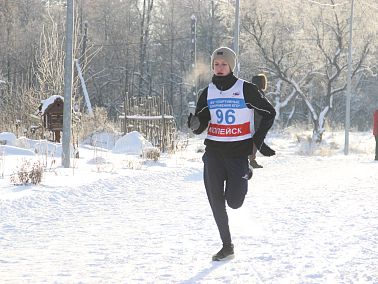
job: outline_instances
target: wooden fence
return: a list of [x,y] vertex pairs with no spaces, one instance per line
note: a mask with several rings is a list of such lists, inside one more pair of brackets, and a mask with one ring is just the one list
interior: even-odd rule
[[175,147],[175,142],[177,138],[177,129],[175,120],[173,116],[173,111],[171,106],[160,96],[155,96],[151,97],[126,97],[124,104],[124,115],[120,116],[123,121],[123,130],[124,134],[133,131],[138,131],[154,146],[159,148],[162,152],[169,151],[174,151]]

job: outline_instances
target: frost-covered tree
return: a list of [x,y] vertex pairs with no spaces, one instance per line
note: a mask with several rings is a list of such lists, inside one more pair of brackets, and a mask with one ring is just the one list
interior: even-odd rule
[[[313,141],[320,142],[325,129],[325,120],[333,107],[335,95],[343,94],[346,86],[346,73],[348,48],[348,19],[349,15],[344,5],[339,5],[336,1],[330,0],[327,5],[319,5],[319,3],[303,3],[296,1],[292,1],[288,10],[281,4],[282,9],[273,2],[270,6],[265,4],[264,9],[255,8],[255,12],[246,14],[244,28],[249,33],[259,50],[260,54],[265,61],[265,69],[279,80],[283,81],[292,86],[294,91],[276,101],[276,110],[284,105],[279,104],[297,96],[302,100],[310,113],[313,126]],[[352,78],[357,78],[359,73],[368,68],[365,64],[371,42],[371,36],[367,33],[357,36],[359,44],[355,46]],[[292,19],[304,14],[308,16],[297,22]]]

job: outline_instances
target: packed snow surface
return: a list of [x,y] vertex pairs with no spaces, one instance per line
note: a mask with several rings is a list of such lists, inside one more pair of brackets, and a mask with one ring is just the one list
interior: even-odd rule
[[[84,145],[80,146],[80,158],[72,161],[71,168],[62,168],[60,158],[39,154],[32,156],[20,149],[19,154],[15,156],[15,149],[0,152],[0,283],[282,283],[378,283],[378,162],[374,161],[374,137],[369,133],[352,133],[350,143],[351,147],[349,156],[343,155],[343,132],[326,134],[322,148],[313,150],[301,136],[286,134],[272,134],[266,141],[278,154],[270,158],[258,156],[258,161],[265,168],[255,170],[244,205],[238,210],[228,209],[236,258],[225,262],[211,262],[211,256],[221,248],[220,238],[209,207],[202,180],[202,163],[203,137],[190,138],[187,147],[173,154],[163,154],[157,162],[144,160],[137,155],[115,154],[110,150]],[[42,183],[38,185],[17,186],[11,185],[10,178],[24,159],[42,160],[46,167]]]

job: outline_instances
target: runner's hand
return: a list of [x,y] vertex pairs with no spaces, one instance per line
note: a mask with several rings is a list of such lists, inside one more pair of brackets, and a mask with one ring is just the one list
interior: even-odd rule
[[275,155],[275,151],[269,147],[269,146],[264,143],[263,143],[259,150],[260,153],[265,156],[271,156]]
[[191,115],[189,115],[187,123],[188,127],[189,128],[194,131],[198,130],[200,126],[200,123],[199,118],[191,113],[189,114]]

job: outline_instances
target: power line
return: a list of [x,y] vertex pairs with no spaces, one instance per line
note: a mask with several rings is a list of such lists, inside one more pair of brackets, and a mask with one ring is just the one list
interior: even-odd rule
[[308,2],[321,6],[325,6],[334,7],[346,5],[349,3],[347,2],[345,2],[336,4],[332,4],[322,3],[312,0],[307,0]]
[[[117,43],[94,43],[90,46],[98,47],[96,46],[109,47],[114,47],[130,45],[138,45],[141,43],[139,42],[119,42]],[[155,40],[149,43],[151,45],[155,45],[162,44],[166,43],[169,44],[171,43],[171,39],[166,39],[168,40],[163,40],[157,41]],[[186,37],[182,37],[176,38],[174,39],[178,41],[181,40],[186,40],[191,41],[191,37],[190,35]],[[224,39],[230,39],[230,36],[217,36],[217,38]],[[208,38],[208,36],[206,35],[198,35],[195,37],[200,38]]]

